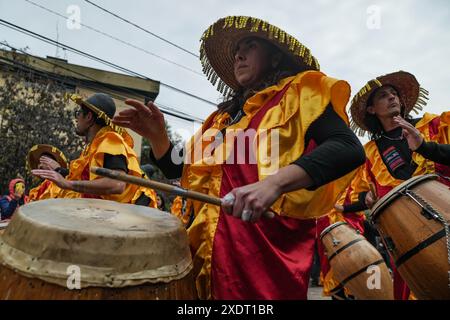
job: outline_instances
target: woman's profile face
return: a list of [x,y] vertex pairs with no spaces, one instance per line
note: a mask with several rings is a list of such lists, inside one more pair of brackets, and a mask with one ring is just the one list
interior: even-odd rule
[[262,81],[265,75],[271,68],[271,51],[268,43],[263,40],[253,37],[242,39],[236,46],[235,51],[234,74],[237,81],[243,88],[250,88]]

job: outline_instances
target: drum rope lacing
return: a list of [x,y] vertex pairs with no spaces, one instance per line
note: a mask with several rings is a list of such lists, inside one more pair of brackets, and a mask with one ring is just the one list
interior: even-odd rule
[[[447,255],[449,266],[450,264],[450,228],[449,223],[445,219],[435,208],[419,195],[411,190],[406,189],[405,191],[400,191],[399,194],[409,197],[421,207],[431,214],[432,218],[438,221],[443,224],[445,232],[446,237],[447,251]],[[450,289],[450,269],[446,272],[448,272],[448,286]]]

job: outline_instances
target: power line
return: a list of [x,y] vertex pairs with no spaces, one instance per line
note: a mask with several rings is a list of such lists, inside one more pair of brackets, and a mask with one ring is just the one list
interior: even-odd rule
[[[91,77],[79,72],[69,69],[40,57],[34,56],[23,50],[14,47],[5,42],[0,42],[3,45],[11,49],[22,53],[33,58],[40,60],[54,66],[91,80],[99,86],[107,89],[109,94],[113,96],[119,100],[124,101],[129,97],[114,92],[110,92],[111,88]],[[202,123],[204,120],[175,109],[171,107],[166,106],[159,103],[155,103],[161,110],[165,114],[184,120],[192,122],[198,122]],[[40,72],[44,72],[26,64],[20,63],[20,62],[2,57],[0,59],[20,66],[23,68],[27,68],[27,70],[31,70]],[[137,94],[136,92],[126,88],[123,88],[123,90],[135,95]],[[60,80],[60,78],[53,76],[46,75],[55,80]],[[161,105],[164,108],[160,108]]]
[[199,58],[200,57],[196,54],[162,37],[157,35],[150,31],[114,13],[88,0],[83,0],[86,2],[109,14],[145,32],[181,50],[192,55],[193,56],[197,58]]
[[[133,48],[152,56],[189,71],[198,75],[203,76],[203,74],[186,66],[173,61],[156,54],[145,49],[123,40],[105,32],[80,22],[80,25],[88,29],[105,36]],[[69,19],[68,17],[30,0],[23,0],[48,12],[65,19]]]
[[[154,81],[146,76],[121,66],[90,54],[78,49],[66,45],[59,42],[58,45],[72,52],[88,58],[106,65],[110,67],[128,74],[144,79]],[[25,34],[44,42],[48,43],[52,45],[56,45],[56,41],[53,40],[42,35],[21,27],[0,18],[0,24],[14,30]],[[191,97],[212,105],[216,105],[215,103],[183,90],[168,84],[160,82],[160,84],[168,88]]]
[[[8,59],[0,56],[0,60],[6,61],[15,65],[23,70],[36,72],[45,73],[46,77],[58,81],[62,81],[60,76],[53,76],[47,72],[42,71],[25,64],[19,62],[14,60]],[[162,113],[172,116],[179,119],[191,122],[203,122],[191,118],[188,116],[184,116],[177,113],[183,113],[176,110],[176,113],[175,113],[166,110],[160,107],[168,108],[158,103],[154,104],[160,109]],[[102,89],[104,92],[109,94],[116,99],[123,101],[125,101],[128,97],[119,94],[115,92],[110,91],[111,89],[107,87],[104,87],[108,89]]]

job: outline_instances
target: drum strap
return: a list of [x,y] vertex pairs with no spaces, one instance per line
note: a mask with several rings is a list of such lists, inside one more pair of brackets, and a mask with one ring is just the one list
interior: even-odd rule
[[398,269],[403,263],[404,263],[422,250],[426,248],[442,238],[446,235],[445,229],[442,229],[442,230],[434,234],[433,235],[422,242],[415,247],[408,251],[397,259],[396,263],[395,263]]
[[342,281],[341,280],[340,284],[330,291],[330,295],[331,294],[335,293],[340,290],[350,281],[359,275],[367,271],[367,268],[384,263],[384,259],[380,259],[362,268],[346,278]]

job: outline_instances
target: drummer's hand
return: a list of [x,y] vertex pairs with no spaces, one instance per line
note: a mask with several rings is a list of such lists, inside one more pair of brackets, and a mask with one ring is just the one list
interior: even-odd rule
[[267,179],[255,183],[234,189],[224,197],[222,207],[225,213],[230,214],[245,221],[256,222],[261,218],[264,212],[268,211],[270,207],[281,195],[281,190],[278,188]]
[[150,140],[158,139],[162,133],[166,132],[165,125],[164,116],[160,110],[150,101],[145,105],[137,100],[127,99],[125,103],[132,107],[119,112],[113,119],[113,123],[123,127],[131,129],[140,135],[149,139]]
[[56,161],[46,156],[41,156],[39,160],[39,169],[50,170],[54,170],[61,167],[59,163]]
[[403,136],[406,138],[409,148],[413,151],[417,150],[423,142],[423,138],[418,129],[408,122],[401,117],[400,116],[396,116],[395,118],[394,116],[394,122],[399,125],[403,130]]
[[369,192],[367,192],[365,199],[365,203],[368,208],[370,209],[375,204],[378,199],[375,197],[374,196],[370,190]]
[[112,122],[120,126],[131,129],[140,135],[148,139],[151,145],[153,154],[158,161],[161,157],[166,153],[170,146],[170,141],[167,133],[163,114],[156,106],[153,102],[149,101],[146,105],[136,100],[128,99],[124,102],[131,107],[133,107],[122,111],[112,119]]
[[334,207],[336,210],[337,211],[339,212],[343,212],[344,210],[344,206],[339,204],[335,204]]
[[14,200],[19,200],[23,197],[23,193],[21,192],[15,192],[13,195]]
[[31,171],[33,175],[40,177],[44,179],[47,179],[53,182],[59,187],[63,189],[70,189],[70,181],[66,180],[61,174],[57,172],[52,170],[47,170],[35,169]]

